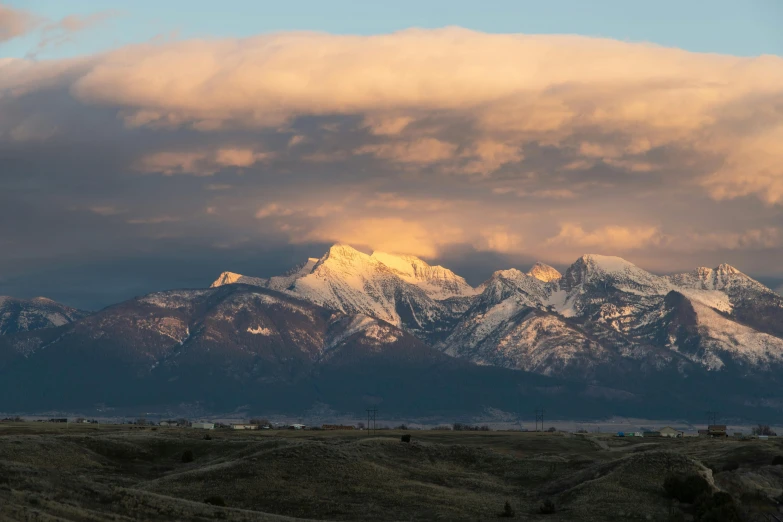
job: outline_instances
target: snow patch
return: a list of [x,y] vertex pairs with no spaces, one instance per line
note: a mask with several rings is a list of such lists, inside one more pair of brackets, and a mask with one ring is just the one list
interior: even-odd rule
[[256,335],[260,335],[269,336],[273,335],[273,331],[268,328],[264,327],[256,327],[250,328],[251,327],[247,328],[247,332]]

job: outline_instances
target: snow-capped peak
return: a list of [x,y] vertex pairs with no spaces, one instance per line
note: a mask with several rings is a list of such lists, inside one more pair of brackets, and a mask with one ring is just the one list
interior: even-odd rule
[[666,276],[667,280],[679,287],[706,290],[712,290],[732,292],[734,290],[741,288],[749,288],[764,294],[773,292],[767,288],[767,287],[743,273],[731,265],[725,264],[720,264],[717,268],[700,267],[690,272]]
[[498,270],[494,272],[490,278],[490,280],[500,278],[512,280],[520,280],[524,278],[526,274],[515,268],[509,268],[511,269]]
[[527,275],[544,282],[550,282],[561,278],[562,274],[554,268],[541,262],[536,262],[533,266],[527,273]]
[[439,265],[433,266],[413,255],[399,255],[376,251],[370,256],[388,267],[396,275],[408,283],[418,286],[434,299],[443,299],[456,296],[474,295],[476,292],[464,279],[453,272]]
[[321,264],[329,261],[341,263],[346,263],[367,262],[370,258],[370,256],[361,252],[346,244],[336,243],[330,247],[328,251],[319,259],[318,264]]
[[211,288],[236,283],[239,279],[243,277],[241,274],[226,271],[221,273],[217,279],[210,285]]
[[319,258],[308,258],[305,262],[298,265],[287,271],[284,275],[271,277],[268,282],[267,286],[271,289],[281,291],[288,289],[294,282],[300,278],[304,277],[312,272],[315,266],[319,262]]
[[622,290],[653,295],[667,293],[671,287],[669,282],[642,269],[630,262],[619,257],[593,254],[588,254],[581,257],[569,267],[562,279],[560,285],[563,290],[570,291],[574,288],[601,281],[604,285],[610,284]]

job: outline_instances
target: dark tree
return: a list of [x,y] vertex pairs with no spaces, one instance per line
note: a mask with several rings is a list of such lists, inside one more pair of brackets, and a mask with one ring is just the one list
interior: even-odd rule
[[542,503],[538,511],[542,514],[552,514],[556,512],[555,505],[550,499],[545,499]]
[[498,516],[505,518],[514,518],[515,516],[515,511],[511,505],[509,501],[505,501],[503,512]]

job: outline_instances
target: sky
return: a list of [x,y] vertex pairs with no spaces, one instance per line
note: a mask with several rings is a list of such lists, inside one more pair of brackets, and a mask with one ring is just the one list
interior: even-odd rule
[[783,35],[782,1],[543,2],[312,2],[100,2],[35,0],[0,2],[0,294],[28,297],[42,295],[90,310],[154,290],[206,286],[224,269],[256,276],[274,275],[309,256],[320,256],[332,242],[345,242],[361,249],[411,253],[453,269],[476,284],[496,270],[542,261],[563,269],[584,253],[618,255],[658,274],[729,263],[773,287],[783,284]]

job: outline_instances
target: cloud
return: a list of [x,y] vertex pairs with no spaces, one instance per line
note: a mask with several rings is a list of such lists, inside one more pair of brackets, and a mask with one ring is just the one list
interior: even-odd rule
[[501,226],[497,226],[490,229],[481,231],[481,240],[477,245],[480,250],[488,250],[503,253],[509,253],[520,252],[523,247],[523,243],[521,235],[509,231],[507,227]]
[[396,193],[377,193],[374,197],[366,202],[366,206],[370,208],[382,208],[398,210],[412,209],[412,210],[428,212],[435,212],[451,208],[460,203],[460,202],[446,200],[434,198],[410,198],[402,196]]
[[0,59],[0,241],[6,254],[0,261],[0,274],[52,265],[66,255],[77,265],[95,248],[115,257],[145,252],[163,257],[177,240],[226,267],[237,254],[261,245],[314,256],[331,240],[433,257],[461,251],[494,260],[490,271],[537,257],[564,264],[589,251],[629,256],[641,266],[668,271],[729,262],[749,273],[780,274],[783,191],[783,59],[775,56],[731,57],[586,37],[484,34],[453,27],[373,36],[279,33],[240,39],[164,40],[122,47],[106,53],[61,60]]
[[555,236],[547,240],[547,244],[556,245],[576,246],[582,248],[598,248],[606,252],[616,251],[622,252],[661,244],[662,238],[659,228],[646,226],[631,227],[611,225],[598,228],[586,232],[579,223],[566,223],[561,225],[559,233]]
[[103,216],[111,216],[124,213],[125,211],[114,206],[108,205],[104,205],[100,206],[92,206],[88,209],[94,213]]
[[312,241],[329,242],[343,242],[355,245],[364,245],[380,251],[410,253],[425,257],[433,257],[437,255],[441,245],[461,241],[461,230],[444,224],[435,225],[399,218],[371,218],[360,220],[336,220],[320,223],[312,230],[302,235],[295,233],[293,237],[294,242],[308,242]]
[[270,217],[288,216],[294,213],[293,209],[284,207],[275,203],[270,203],[261,208],[254,214],[257,219],[262,219]]
[[209,176],[224,168],[234,167],[238,168],[249,167],[256,163],[269,159],[271,155],[267,153],[259,152],[246,148],[221,148],[211,152],[199,151],[170,151],[156,152],[142,157],[136,165],[136,169],[148,173],[160,173],[165,175],[186,174],[191,174],[199,176]]
[[751,229],[741,232],[721,232],[689,233],[683,236],[681,241],[675,247],[687,251],[720,250],[746,250],[771,249],[783,246],[783,237],[778,229],[774,227],[767,227],[758,229]]
[[[755,196],[772,205],[783,201],[780,140],[783,91],[783,58],[771,56],[749,58],[691,53],[675,49],[582,37],[484,34],[457,28],[434,30],[410,30],[379,36],[343,36],[312,33],[283,33],[231,40],[198,40],[129,46],[91,58],[77,70],[63,71],[59,79],[75,99],[87,106],[115,108],[130,128],[188,129],[211,133],[236,129],[284,129],[300,117],[358,116],[356,127],[370,134],[363,144],[340,143],[329,151],[310,151],[311,161],[343,160],[350,156],[369,154],[404,168],[431,166],[448,171],[487,175],[525,160],[523,149],[532,145],[557,147],[572,158],[568,165],[588,167],[598,161],[633,176],[677,167],[670,162],[675,154],[714,168],[695,173],[694,183],[718,200]],[[28,90],[38,75],[55,75],[52,63],[11,70],[12,83],[23,83]],[[340,127],[326,122],[318,132],[333,132]],[[60,24],[73,29],[85,26],[87,21]],[[778,117],[758,117],[763,110],[774,112]],[[300,137],[288,136],[288,143],[301,145]]]
[[57,47],[74,40],[75,35],[90,28],[103,23],[109,19],[118,16],[117,11],[103,11],[86,15],[67,15],[58,21],[49,23],[43,26],[41,31],[42,35],[35,49],[28,54],[33,57],[50,48]]
[[27,11],[17,9],[0,4],[0,43],[10,40],[23,35],[31,30],[40,23],[40,18]]
[[125,223],[132,224],[151,224],[174,223],[182,221],[182,218],[165,215],[162,216],[158,216],[143,218],[128,219]]

